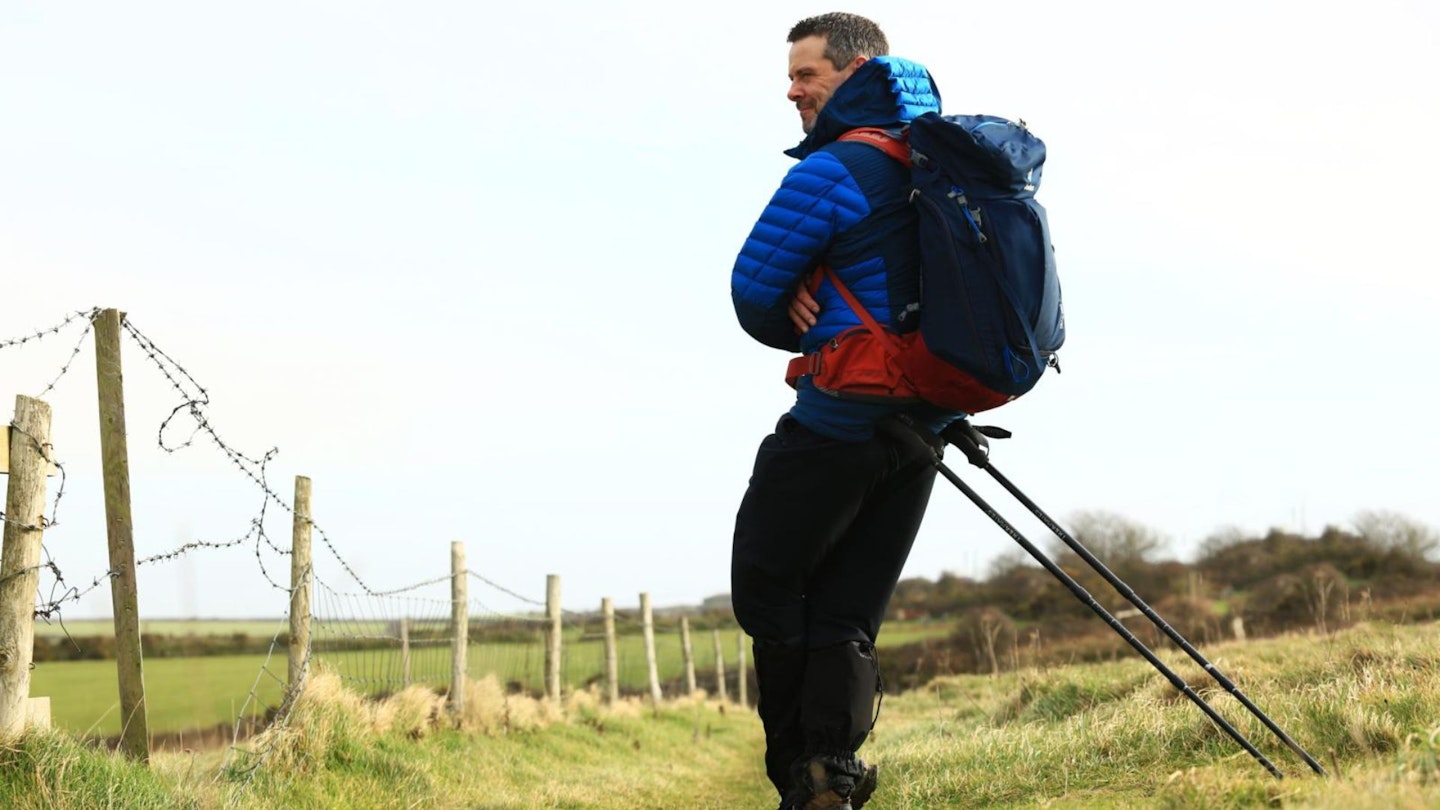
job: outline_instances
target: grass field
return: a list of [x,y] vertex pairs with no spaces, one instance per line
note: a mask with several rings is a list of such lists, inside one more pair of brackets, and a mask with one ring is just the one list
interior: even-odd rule
[[[147,659],[144,663],[149,727],[155,733],[175,732],[232,723],[253,687],[259,699],[250,709],[261,712],[278,703],[287,669],[283,647],[268,667],[269,676],[259,677],[266,658],[258,655]],[[51,696],[53,722],[60,728],[84,734],[110,737],[119,733],[118,686],[114,661],[40,662],[32,674],[31,696]],[[477,678],[492,674],[505,684],[517,684],[533,692],[543,692],[545,659],[543,639],[538,632],[533,642],[473,643],[467,653],[468,673]],[[341,675],[355,690],[372,694],[398,691],[406,684],[399,650],[328,652],[318,642],[315,658]],[[562,656],[562,680],[569,686],[581,686],[600,679],[604,671],[604,640],[570,629]],[[410,682],[443,687],[450,681],[451,655],[447,641],[415,642],[410,655]],[[622,690],[634,692],[648,691],[648,674],[641,635],[621,635],[617,642],[617,664]],[[678,632],[657,634],[657,668],[663,682],[683,678],[683,654]],[[881,635],[882,648],[946,633],[949,625],[896,623]],[[715,653],[712,633],[696,631],[691,640],[699,680],[713,680]],[[722,630],[722,652],[730,673],[734,671],[739,642],[738,629]],[[245,622],[206,623],[214,635],[226,630],[244,632]],[[155,627],[171,629],[170,623],[156,623]],[[273,635],[277,627],[269,623],[267,633]],[[69,624],[72,634],[79,635],[74,622]]]
[[[871,806],[879,810],[934,810],[950,808],[1310,808],[1336,810],[1435,808],[1440,799],[1440,625],[1363,625],[1329,637],[1299,636],[1213,646],[1205,651],[1265,711],[1323,763],[1331,775],[1318,778],[1230,697],[1209,685],[1199,667],[1175,653],[1161,655],[1286,773],[1274,779],[1142,660],[1024,670],[995,676],[948,677],[885,701],[878,728],[861,755],[881,765],[881,786]],[[467,693],[463,730],[431,727],[432,698],[407,692],[384,704],[365,703],[319,678],[283,736],[269,738],[270,764],[251,779],[238,774],[215,780],[223,752],[157,756],[149,770],[46,734],[0,751],[0,805],[21,810],[126,807],[134,810],[291,807],[318,810],[375,810],[403,807],[476,810],[771,808],[774,800],[760,766],[763,734],[752,712],[710,703],[673,703],[653,712],[634,701],[611,710],[574,695],[563,712],[502,697],[499,688]]]
[[[146,660],[144,667],[148,725],[152,732],[159,733],[201,728],[234,721],[253,687],[261,701],[251,708],[261,712],[278,702],[288,663],[282,655],[270,662],[269,671],[273,676],[259,676],[266,659],[262,656],[224,656]],[[119,734],[121,726],[116,667],[113,661],[77,661],[39,664],[32,673],[31,696],[51,696],[52,721],[57,728],[76,733],[107,737]]]

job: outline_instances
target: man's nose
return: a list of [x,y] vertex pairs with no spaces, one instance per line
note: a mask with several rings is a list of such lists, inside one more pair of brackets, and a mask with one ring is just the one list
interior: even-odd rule
[[787,99],[793,102],[798,102],[804,95],[797,80],[791,84],[787,94]]

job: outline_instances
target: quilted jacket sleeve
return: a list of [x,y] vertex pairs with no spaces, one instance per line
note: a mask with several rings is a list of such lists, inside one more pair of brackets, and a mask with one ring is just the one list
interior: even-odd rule
[[852,227],[870,212],[870,205],[847,168],[833,155],[822,150],[807,157],[789,171],[753,228],[733,266],[731,280],[732,298],[739,322],[748,334],[765,345],[793,352],[798,351],[800,338],[787,316],[787,307],[805,274],[824,261],[825,252],[837,235]]

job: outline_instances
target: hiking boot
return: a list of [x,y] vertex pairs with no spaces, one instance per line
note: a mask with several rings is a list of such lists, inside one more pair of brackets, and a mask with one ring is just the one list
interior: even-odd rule
[[860,810],[873,794],[878,785],[878,766],[874,765],[865,766],[861,761],[864,772],[857,782],[855,789],[850,798],[852,810]]
[[782,810],[859,810],[874,792],[877,782],[877,769],[852,756],[841,757],[815,756],[802,765],[797,783],[798,787],[781,806]]

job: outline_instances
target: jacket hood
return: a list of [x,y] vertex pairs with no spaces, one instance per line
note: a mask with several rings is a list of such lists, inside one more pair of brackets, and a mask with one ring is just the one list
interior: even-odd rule
[[813,129],[801,143],[784,153],[799,160],[835,140],[844,133],[858,127],[898,128],[927,112],[939,112],[941,103],[940,93],[927,69],[918,63],[896,57],[882,56],[867,61],[839,86],[818,115]]

